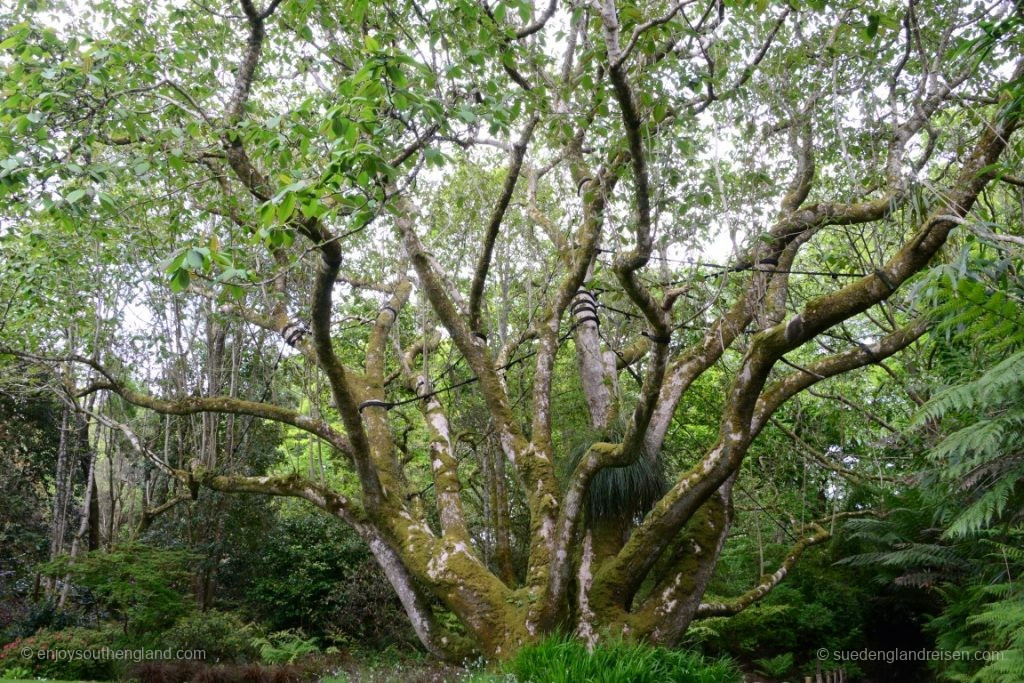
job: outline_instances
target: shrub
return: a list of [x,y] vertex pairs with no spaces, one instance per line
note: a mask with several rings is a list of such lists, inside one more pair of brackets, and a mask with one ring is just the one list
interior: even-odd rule
[[16,666],[0,671],[0,680],[17,680],[32,679],[33,675],[32,670],[23,666]]
[[377,565],[369,549],[351,529],[324,515],[300,512],[292,516],[282,516],[279,527],[264,540],[259,558],[246,558],[246,570],[250,572],[245,598],[268,628],[275,630],[300,629],[305,633],[340,643],[356,643],[365,648],[382,648],[393,642],[415,648],[418,643],[393,589]]
[[179,617],[194,608],[188,594],[188,579],[187,564],[192,557],[186,552],[152,547],[138,543],[129,543],[109,551],[96,550],[74,560],[64,556],[41,566],[42,573],[56,577],[69,576],[74,584],[87,590],[97,601],[100,607],[120,618],[126,633],[146,634],[166,629]]
[[505,667],[521,681],[535,683],[577,683],[593,681],[603,683],[714,683],[739,682],[742,675],[730,660],[708,660],[693,652],[614,641],[597,645],[591,652],[578,640],[553,636],[537,644],[523,648]]
[[[29,602],[17,607],[17,614],[9,613],[6,627],[0,630],[0,643],[5,643],[15,639],[29,636],[44,628],[59,630],[75,626],[96,626],[87,620],[81,610],[60,610],[52,599],[45,599],[38,602]],[[0,595],[5,595],[0,581]],[[0,603],[0,610],[6,607]]]
[[[98,657],[97,653],[104,648],[114,648],[118,646],[118,634],[116,630],[73,627],[60,630],[42,629],[33,635],[13,641],[0,649],[0,671],[11,669],[28,669],[33,677],[39,677],[70,680],[109,680],[115,676],[117,667],[120,663],[112,659]],[[81,651],[84,655],[73,660],[41,658],[24,659],[20,654],[25,647],[35,652],[43,651],[58,652]]]
[[257,629],[247,623],[235,613],[210,610],[205,612],[188,614],[178,619],[174,626],[161,636],[161,646],[177,650],[204,650],[206,662],[241,661],[255,658],[258,654],[258,649],[252,642],[259,634]]

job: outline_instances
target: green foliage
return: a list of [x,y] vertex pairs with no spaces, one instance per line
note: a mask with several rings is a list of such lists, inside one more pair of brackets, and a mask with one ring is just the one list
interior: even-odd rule
[[205,661],[212,663],[221,662],[246,661],[255,658],[260,649],[252,643],[258,636],[258,629],[252,625],[247,623],[236,613],[212,610],[201,612],[194,612],[181,617],[172,627],[160,636],[160,643],[162,647],[178,650],[193,650],[202,649],[205,653]]
[[46,575],[61,578],[67,575],[71,582],[85,590],[104,608],[121,620],[125,632],[140,635],[160,631],[168,627],[193,608],[188,592],[188,579],[187,564],[192,557],[185,551],[163,549],[138,543],[128,543],[110,551],[96,550],[74,560],[64,556],[41,566],[41,572]]
[[301,632],[294,630],[284,630],[271,633],[264,637],[257,637],[252,640],[252,644],[259,652],[260,657],[264,662],[272,664],[292,664],[297,659],[302,656],[318,652],[319,648],[313,638],[305,638]]
[[[53,403],[35,396],[26,396],[19,400],[5,390],[4,382],[0,379],[0,495],[3,511],[0,518],[0,596],[4,596],[0,603],[0,643],[12,624],[28,619],[35,608],[30,599],[34,564],[46,557],[48,532],[47,527],[47,508],[51,503],[51,490],[60,434],[60,412]],[[13,377],[26,370],[18,364],[8,365],[0,359],[0,375],[8,373]]]
[[[95,654],[105,648],[117,647],[119,633],[115,628],[96,629],[81,627],[73,627],[60,630],[43,629],[28,637],[18,639],[4,646],[0,653],[0,671],[11,668],[29,669],[33,677],[50,678],[68,680],[110,680],[116,675],[118,662],[111,658],[100,657]],[[38,657],[39,652],[63,653],[64,657],[56,658]],[[67,655],[74,650],[90,654],[73,658]],[[31,651],[34,656],[28,659],[22,657],[23,648]]]
[[616,641],[599,644],[591,651],[580,641],[572,638],[552,637],[537,644],[523,648],[506,666],[507,671],[515,675],[518,681],[538,683],[722,683],[742,680],[740,673],[733,663],[727,660],[708,660],[689,651],[647,646]]
[[1024,480],[1024,356],[1022,351],[1011,355],[988,370],[975,380],[953,387],[940,394],[921,409],[918,422],[933,421],[952,415],[969,416],[960,427],[947,435],[932,451],[932,456],[938,465],[940,478],[955,490],[963,493],[967,506],[952,519],[946,531],[947,535],[965,537],[1002,519],[1009,510],[1015,517],[1020,510],[1022,499],[1019,483]]
[[794,667],[794,659],[793,654],[788,652],[777,655],[773,657],[757,659],[755,663],[760,671],[772,678],[782,678]]
[[1020,543],[1024,535],[1024,428],[1024,350],[1013,351],[1024,343],[1021,297],[1024,288],[1006,263],[999,260],[985,268],[969,289],[970,295],[959,301],[960,311],[951,317],[957,324],[968,324],[977,344],[992,342],[997,351],[1012,352],[1004,359],[991,365],[975,378],[948,388],[923,407],[917,420],[921,424],[943,420],[956,426],[930,452],[937,472],[937,485],[953,493],[948,505],[940,508],[945,538],[953,540],[950,548],[968,563],[968,581],[943,583],[940,590],[948,606],[930,625],[941,647],[972,652],[998,652],[1000,656],[984,662],[954,662],[940,671],[949,680],[969,680],[1002,683],[1024,679],[1024,587],[1018,582],[1024,567]]
[[404,613],[390,585],[374,561],[369,549],[352,530],[323,515],[290,506],[279,518],[279,524],[265,537],[256,557],[239,558],[252,568],[244,598],[272,630],[300,628],[307,633],[369,648],[386,646],[390,642],[414,643],[415,639]]
[[21,680],[33,678],[33,673],[31,669],[23,666],[14,666],[0,672],[0,680]]
[[921,474],[921,486],[902,495],[886,519],[850,521],[846,527],[847,537],[862,544],[862,551],[844,560],[847,564],[880,567],[879,580],[926,590],[941,600],[941,610],[927,625],[939,650],[989,654],[986,658],[934,662],[937,674],[945,680],[1003,683],[1024,679],[1024,589],[1018,580],[1024,570],[1024,554],[1020,549],[1024,533],[1024,429],[1024,334],[1022,296],[1024,289],[1010,258],[992,257],[983,243],[972,242],[963,251],[958,264],[939,268],[924,283],[924,292],[943,302],[935,308],[939,331],[934,354],[942,360],[942,389],[918,411],[915,426],[937,436],[929,451],[929,470]]
[[[943,650],[967,652],[982,659],[944,663],[940,673],[944,679],[956,681],[977,681],[983,683],[1008,683],[1021,680],[1024,675],[1024,588],[1017,579],[1024,570],[1024,557],[1020,544],[1024,537],[1024,532],[1017,528],[1013,545],[981,539],[980,546],[985,551],[973,554],[971,567],[976,573],[962,581],[945,583],[938,590],[946,604],[945,609],[927,625],[936,636],[936,647]],[[986,531],[981,536],[995,536],[994,532]],[[978,546],[977,533],[972,544]]]

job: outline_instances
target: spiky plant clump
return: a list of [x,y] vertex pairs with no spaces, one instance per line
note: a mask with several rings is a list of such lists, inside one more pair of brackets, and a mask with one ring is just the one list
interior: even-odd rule
[[[623,467],[608,467],[597,473],[590,484],[585,502],[586,516],[591,522],[604,521],[629,521],[646,513],[667,491],[667,482],[661,463],[642,448],[631,464]],[[570,451],[567,472],[572,472],[587,452],[591,444],[598,441],[621,442],[623,435],[621,426],[617,426],[606,434],[593,436],[578,443]]]

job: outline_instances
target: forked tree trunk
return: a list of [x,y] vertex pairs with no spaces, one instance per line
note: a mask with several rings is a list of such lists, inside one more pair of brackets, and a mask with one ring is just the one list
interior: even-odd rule
[[[289,319],[286,302],[294,264],[282,248],[271,248],[277,271],[267,285],[267,311],[225,304],[242,318],[281,337],[326,380],[338,424],[277,404],[220,395],[224,335],[209,327],[206,390],[186,395],[184,367],[175,398],[155,398],[104,372],[104,386],[139,406],[165,413],[206,418],[177,467],[154,456],[126,425],[121,431],[166,474],[189,488],[300,497],[350,525],[368,545],[402,601],[417,634],[432,653],[457,659],[474,648],[490,658],[504,658],[551,632],[577,633],[589,642],[611,636],[672,645],[696,618],[735,614],[777,586],[805,549],[828,538],[828,530],[810,521],[780,566],[738,597],[722,602],[703,602],[732,520],[732,489],[749,447],[780,405],[821,380],[877,362],[905,348],[923,333],[927,324],[915,319],[790,369],[784,355],[809,347],[818,336],[882,303],[936,257],[952,230],[965,222],[1019,124],[1021,99],[994,97],[999,107],[929,210],[906,218],[911,235],[874,270],[794,306],[788,282],[799,249],[825,229],[888,222],[910,196],[908,146],[926,131],[953,91],[927,64],[898,63],[891,94],[894,101],[886,161],[869,196],[853,187],[848,196],[871,197],[851,202],[808,201],[815,175],[813,109],[785,124],[792,129],[793,173],[775,218],[722,275],[721,306],[684,313],[672,309],[686,292],[644,279],[658,236],[648,148],[667,128],[742,89],[793,10],[787,7],[753,62],[730,65],[741,76],[729,92],[717,91],[714,60],[706,77],[707,94],[655,117],[633,88],[668,56],[681,56],[674,38],[667,49],[634,51],[653,29],[668,31],[683,2],[668,15],[623,29],[615,0],[600,0],[575,24],[558,84],[527,100],[519,135],[505,146],[509,158],[502,188],[487,217],[475,266],[457,263],[452,277],[422,237],[424,223],[400,168],[423,155],[440,127],[400,125],[417,139],[401,143],[395,159],[373,159],[372,196],[386,211],[402,250],[396,283],[374,287],[390,295],[371,320],[362,349],[340,352],[334,299],[349,246],[334,225],[363,215],[324,195],[323,212],[300,210],[278,217],[320,257],[308,292],[310,329]],[[444,329],[446,340],[472,378],[498,452],[488,465],[498,571],[474,545],[473,520],[464,510],[457,436],[431,382],[426,334],[393,354],[396,325],[416,283],[416,299]],[[530,217],[548,233],[563,267],[539,291],[527,280],[528,328],[512,335],[503,316],[489,338],[484,302],[492,257],[522,169],[550,158],[575,189],[570,229],[544,217],[537,200],[538,169],[528,169]],[[650,510],[601,520],[587,518],[588,494],[602,475],[645,458],[660,463],[670,422],[695,382],[716,365],[723,371],[722,409],[711,445],[678,474]],[[311,477],[227,475],[218,470],[219,414],[258,416],[308,433],[333,446],[357,483],[345,494]],[[224,197],[236,208],[235,186],[248,190],[255,206],[285,208],[278,171],[259,168],[279,155],[265,148],[250,156],[242,126],[275,1],[262,10],[244,0],[245,47],[214,136],[223,149],[202,160],[234,172]],[[567,457],[552,400],[560,350],[572,334],[592,437],[569,473],[559,471]],[[637,345],[616,358],[601,335],[598,301],[586,288],[604,242],[615,242],[614,259],[604,270],[624,295]],[[419,410],[432,495],[426,498],[395,444],[393,409]],[[503,546],[511,494],[502,495],[505,481],[519,486],[529,519],[524,563],[511,572]],[[607,86],[580,110],[564,97],[596,61]],[[513,361],[533,364],[528,396],[511,397],[505,377]],[[618,372],[633,367],[640,385],[619,412]],[[516,85],[524,85],[517,51],[502,42],[502,65]],[[525,159],[536,128],[561,148]],[[917,68],[920,98],[900,100],[905,79]],[[93,477],[90,463],[83,517],[76,544],[88,529]],[[722,21],[724,3],[708,5],[709,39]],[[468,638],[437,616],[438,605],[458,619]],[[458,285],[466,267],[473,267],[468,301]],[[589,65],[576,63],[576,39],[587,46]],[[1010,80],[1018,86],[1024,72],[1021,62]],[[934,59],[941,64],[948,45],[942,45]],[[511,355],[529,342],[530,354]]]

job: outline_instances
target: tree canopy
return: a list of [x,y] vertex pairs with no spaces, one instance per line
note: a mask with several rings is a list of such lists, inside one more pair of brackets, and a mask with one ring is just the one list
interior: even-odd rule
[[[91,432],[129,456],[118,467],[137,484],[112,510],[151,520],[210,491],[300,498],[350,526],[374,554],[426,649],[439,656],[504,658],[549,633],[676,644],[695,620],[737,614],[775,589],[808,548],[829,539],[838,520],[873,516],[888,493],[905,491],[911,466],[890,433],[928,401],[925,354],[956,352],[929,340],[950,291],[981,255],[1021,246],[1020,116],[1024,100],[1021,6],[1010,2],[841,2],[462,0],[315,3],[309,0],[154,2],[92,0],[86,3],[22,2],[0,19],[0,197],[0,346],[11,387],[52,390],[65,403],[87,451]],[[802,494],[786,528],[792,544],[738,596],[708,593],[736,516],[734,497],[788,468],[796,450],[822,475],[817,496]],[[926,408],[925,422],[969,405],[985,390],[972,385]],[[996,500],[958,528],[977,529],[1004,512],[1005,491]],[[97,496],[93,456],[83,496]],[[967,437],[960,431],[941,447],[952,454]],[[1014,251],[993,277],[1020,267]],[[991,296],[984,277],[973,284],[976,299]]]

